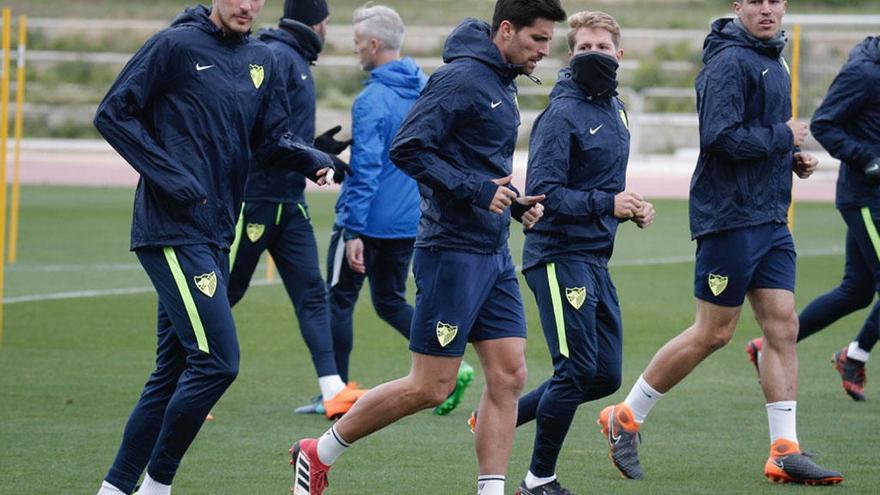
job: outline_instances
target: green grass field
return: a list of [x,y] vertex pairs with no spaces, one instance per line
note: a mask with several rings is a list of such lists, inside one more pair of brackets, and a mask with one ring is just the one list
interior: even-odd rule
[[[94,493],[114,456],[126,418],[151,368],[154,355],[155,296],[128,248],[131,190],[25,187],[23,194],[20,260],[7,271],[4,341],[0,360],[0,494]],[[657,224],[643,232],[628,224],[621,228],[612,272],[621,298],[625,329],[624,386],[615,396],[583,406],[569,435],[557,470],[561,481],[577,493],[668,494],[709,493],[792,493],[815,489],[775,486],[760,474],[768,449],[766,414],[755,374],[742,352],[745,341],[760,333],[747,310],[732,344],[708,360],[657,407],[643,429],[642,459],[647,479],[641,482],[622,481],[610,464],[594,418],[604,404],[621,400],[657,348],[691,322],[694,304],[691,292],[693,244],[688,241],[685,201],[657,201]],[[287,450],[295,438],[321,434],[330,424],[321,417],[294,416],[291,411],[318,391],[314,372],[283,289],[278,284],[254,287],[235,311],[242,351],[240,376],[215,409],[217,420],[205,426],[182,464],[173,490],[179,494],[286,494],[290,484]],[[442,419],[423,411],[357,444],[333,469],[328,495],[363,493],[410,494],[473,493],[476,471],[472,437],[464,422],[477,403],[480,374],[460,410]],[[829,363],[832,352],[848,342],[860,325],[865,312],[847,318],[800,345],[799,435],[804,448],[820,452],[822,464],[844,471],[848,481],[828,492],[876,494],[879,391],[869,386],[867,403],[855,403],[845,396]],[[799,251],[798,308],[839,281],[842,266],[843,223],[830,204],[798,205],[795,230]],[[409,358],[405,342],[374,315],[365,290],[356,315],[356,343],[352,364],[353,378],[369,386],[400,376],[408,370]],[[546,379],[551,369],[531,294],[524,292],[529,322],[529,387]],[[528,425],[518,432],[509,470],[509,493],[527,470],[534,428]],[[334,195],[317,193],[309,198],[321,247],[326,250]],[[130,294],[36,300],[32,296],[132,288],[144,290]],[[519,262],[522,236],[517,232],[510,243]],[[470,350],[466,359],[477,362]]]

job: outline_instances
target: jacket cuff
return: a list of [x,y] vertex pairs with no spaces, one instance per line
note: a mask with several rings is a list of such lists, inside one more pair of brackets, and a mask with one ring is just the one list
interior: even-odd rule
[[489,210],[493,199],[499,187],[498,185],[490,181],[486,181],[481,186],[474,199],[474,204],[483,209]]
[[510,209],[512,218],[521,223],[522,223],[522,217],[524,213],[530,210],[533,206],[524,205],[514,201],[511,205]]

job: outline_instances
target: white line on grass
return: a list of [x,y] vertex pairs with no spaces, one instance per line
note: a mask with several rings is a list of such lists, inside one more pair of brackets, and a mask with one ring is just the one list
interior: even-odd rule
[[[154,292],[152,287],[127,288],[63,292],[44,294],[7,297],[2,301],[6,304],[85,298],[138,294]],[[649,266],[658,266],[692,262],[694,255],[683,256],[635,259],[612,261],[610,265],[614,267]],[[829,249],[803,250],[798,253],[798,257],[818,257],[844,254],[844,250],[836,246]],[[254,280],[251,285],[258,286],[276,285],[281,281]],[[104,265],[118,269],[123,269],[122,267],[127,265]],[[54,265],[61,270],[64,265]],[[98,268],[101,265],[90,265]],[[130,266],[141,267],[135,264]],[[82,267],[86,265],[73,265]]]

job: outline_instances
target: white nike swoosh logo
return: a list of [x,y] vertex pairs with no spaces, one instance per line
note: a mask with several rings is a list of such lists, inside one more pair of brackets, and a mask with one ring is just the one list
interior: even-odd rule
[[501,105],[502,103],[502,101],[498,100],[500,101],[494,102],[494,100],[491,104],[491,108],[494,109]]
[[308,77],[308,76],[304,74],[300,76],[302,80],[306,80]]
[[201,65],[197,63],[196,66],[196,70],[199,71],[203,71],[214,67],[214,65],[201,66]]
[[767,74],[768,71],[769,73],[769,69],[765,69],[762,73],[762,77],[763,76]]
[[595,134],[602,128],[604,124],[594,128],[590,128],[590,135],[594,135]]

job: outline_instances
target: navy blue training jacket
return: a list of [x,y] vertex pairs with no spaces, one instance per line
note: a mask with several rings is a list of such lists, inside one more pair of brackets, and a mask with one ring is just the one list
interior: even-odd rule
[[508,176],[512,173],[512,160],[520,118],[516,100],[517,91],[514,79],[519,72],[518,67],[506,63],[497,47],[491,42],[489,24],[473,19],[465,19],[446,39],[443,56],[445,64],[431,76],[422,94],[403,123],[392,145],[390,157],[397,166],[417,181],[421,197],[421,216],[416,246],[479,253],[494,253],[507,249],[510,217],[509,208],[502,215],[491,213],[488,209],[497,187],[491,180]]
[[541,264],[560,261],[583,261],[605,266],[612,253],[616,231],[620,221],[614,215],[614,196],[624,190],[630,142],[626,112],[622,103],[616,96],[594,98],[588,97],[571,78],[570,68],[560,71],[558,82],[551,94],[549,106],[536,120],[530,139],[529,158],[525,195],[546,194],[544,216],[534,227],[526,231],[523,259],[523,270]]
[[862,169],[874,158],[880,157],[880,37],[868,37],[851,51],[849,59],[835,79],[822,103],[815,113],[811,125],[812,134],[832,156],[842,161],[837,182],[836,205],[838,209],[857,208],[868,206],[880,208],[880,187],[868,183]]
[[791,198],[793,151],[793,136],[786,123],[791,117],[790,78],[787,66],[781,56],[782,49],[750,37],[730,19],[721,19],[714,22],[704,44],[703,60],[705,65],[696,79],[697,103],[700,125],[700,154],[690,186],[690,226],[693,239],[711,233],[774,222],[785,223]]
[[389,147],[401,124],[419,96],[428,78],[410,57],[382,64],[371,72],[365,88],[356,98],[352,107],[352,143],[350,166],[353,172],[344,182],[336,204],[336,223],[350,233],[377,238],[393,239],[416,238],[419,219],[419,193],[417,183],[390,162]]
[[308,176],[332,164],[329,156],[311,148],[286,132],[289,110],[284,92],[283,78],[276,74],[274,57],[266,45],[248,36],[226,35],[209,18],[210,11],[202,5],[186,10],[166,29],[151,37],[123,69],[98,108],[94,126],[140,175],[135,195],[131,239],[131,249],[207,243],[226,250],[234,237],[234,229],[248,168],[253,158],[268,166],[293,167]]
[[[257,34],[257,38],[267,44],[276,58],[276,71],[283,76],[286,82],[286,93],[291,112],[289,123],[289,130],[304,142],[310,143],[314,141],[316,108],[315,85],[310,66],[318,57],[317,49],[305,41],[301,43],[291,31],[282,28],[261,30]],[[245,190],[245,201],[264,201],[284,203],[304,203],[305,177],[295,171],[276,168],[255,166],[250,169]],[[302,29],[309,29],[317,42],[321,42],[318,36],[303,24]]]

